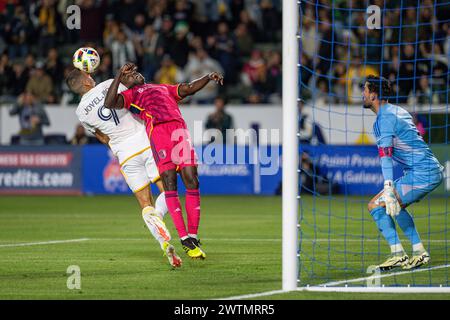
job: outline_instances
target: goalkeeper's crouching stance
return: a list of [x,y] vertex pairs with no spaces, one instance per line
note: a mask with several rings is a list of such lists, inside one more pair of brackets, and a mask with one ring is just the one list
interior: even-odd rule
[[[430,261],[430,257],[422,243],[412,217],[406,209],[411,204],[420,200],[437,187],[443,179],[443,168],[420,135],[414,124],[411,115],[401,107],[389,103],[388,98],[391,93],[391,86],[387,79],[369,76],[364,85],[363,97],[364,107],[372,110],[377,116],[373,127],[378,147],[382,171],[384,178],[384,189],[369,202],[368,208],[378,228],[391,247],[391,256],[379,266],[380,271],[386,271],[398,267],[405,269],[414,269],[426,264]],[[396,229],[395,220],[412,245],[412,256],[408,257],[403,248]],[[393,163],[394,159],[404,167],[404,175],[393,182]]]

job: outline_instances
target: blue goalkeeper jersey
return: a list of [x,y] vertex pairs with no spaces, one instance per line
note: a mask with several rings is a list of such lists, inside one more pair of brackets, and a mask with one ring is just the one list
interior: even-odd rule
[[373,127],[378,146],[380,149],[392,147],[392,158],[396,161],[404,166],[404,170],[427,174],[438,171],[442,171],[443,168],[421,136],[412,120],[412,116],[404,109],[398,106],[387,103],[388,104],[381,105],[375,122]]

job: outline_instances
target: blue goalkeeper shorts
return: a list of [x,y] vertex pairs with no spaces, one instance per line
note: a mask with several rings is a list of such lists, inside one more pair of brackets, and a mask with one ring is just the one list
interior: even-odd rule
[[401,202],[403,206],[407,206],[415,202],[419,201],[429,193],[439,186],[443,179],[443,173],[439,171],[432,172],[424,174],[425,173],[417,173],[413,171],[408,171],[405,175],[398,179],[394,182],[395,188],[400,198]]

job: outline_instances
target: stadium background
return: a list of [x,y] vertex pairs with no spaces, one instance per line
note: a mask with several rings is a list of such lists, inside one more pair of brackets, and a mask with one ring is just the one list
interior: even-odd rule
[[[135,62],[148,80],[164,83],[173,83],[192,80],[209,71],[223,72],[226,80],[223,87],[210,85],[190,100],[184,101],[182,110],[191,132],[197,129],[217,128],[223,132],[228,128],[281,130],[281,2],[268,0],[187,1],[140,1],[136,0],[102,1],[18,1],[1,1],[0,10],[0,102],[0,140],[2,145],[30,144],[49,145],[96,143],[95,139],[82,132],[73,111],[79,98],[68,90],[63,78],[71,68],[71,57],[77,47],[94,46],[102,56],[102,64],[93,77],[98,82],[112,78],[115,70],[127,61]],[[330,1],[321,1],[316,5],[308,1],[303,4],[301,72],[300,133],[303,144],[328,145],[374,144],[370,134],[374,116],[365,114],[365,122],[360,113],[360,80],[369,73],[380,74],[394,81],[395,90],[393,100],[407,106],[414,114],[418,126],[428,143],[445,143],[445,130],[441,130],[447,101],[449,45],[448,5],[434,9],[431,1],[424,1],[416,11],[414,1],[401,3],[407,10],[388,10],[384,18],[386,26],[395,26],[402,22],[405,27],[383,33],[365,27],[365,1],[354,1],[350,10],[331,10]],[[78,153],[81,163],[91,163],[84,156],[94,149],[104,167],[82,172],[75,171],[78,191],[104,193],[127,192],[119,172],[110,168],[118,166],[102,147],[91,146]],[[226,185],[242,185],[244,188],[229,188],[230,193],[279,194],[280,171],[275,177],[263,177],[252,165],[237,168]],[[30,119],[19,111],[25,96],[45,111],[45,115],[37,129],[30,129]],[[65,25],[68,15],[65,8],[75,3],[81,7],[81,30],[69,30]],[[217,170],[224,170],[221,176],[227,178],[229,170],[216,168],[211,178],[206,178],[203,187],[205,193],[228,193],[227,189],[215,188],[218,184]],[[371,194],[381,186],[380,182],[370,185],[362,177],[351,183],[350,193]],[[208,122],[215,113],[214,100],[217,96],[224,98],[227,104],[226,115],[216,122]],[[194,134],[194,143],[199,147],[209,142],[207,133]],[[116,188],[101,187],[101,179],[122,180]],[[358,157],[371,156],[370,148],[355,148],[351,151]],[[378,173],[376,165],[360,165],[359,173]],[[282,141],[271,141],[263,136],[251,142],[278,146]],[[250,142],[232,136],[228,143],[236,142],[238,150]],[[83,182],[95,172],[99,180],[85,186]],[[334,147],[329,157],[339,157],[340,147]],[[326,176],[332,170],[325,160],[322,170]],[[342,9],[349,5],[346,1],[336,1],[335,5]],[[12,160],[3,170],[20,164]],[[385,8],[392,9],[400,6],[389,2]],[[344,166],[338,169],[345,175],[349,168]],[[11,184],[1,188],[11,191]],[[421,28],[414,26],[417,17]],[[431,33],[434,42],[427,41]],[[373,3],[383,6],[382,0]],[[434,105],[430,116],[430,104]]]
[[[138,225],[137,219],[127,221],[134,200],[122,197],[84,197],[83,204],[71,197],[26,198],[35,203],[42,218],[32,230],[25,231],[17,227],[28,214],[25,203],[17,205],[23,195],[44,194],[129,194],[117,163],[105,147],[97,143],[93,137],[76,134],[77,122],[74,111],[79,97],[70,93],[63,78],[71,68],[72,53],[80,46],[93,46],[102,55],[102,64],[93,77],[98,82],[111,78],[118,67],[127,61],[135,62],[148,80],[167,83],[192,80],[209,71],[219,71],[225,74],[225,86],[205,88],[205,93],[182,103],[181,108],[191,132],[197,127],[206,128],[209,117],[216,112],[217,96],[225,98],[228,117],[209,125],[223,130],[226,126],[245,129],[281,129],[281,0],[205,0],[31,1],[9,0],[0,2],[0,135],[0,194],[15,194],[20,196],[2,196],[3,243],[47,240],[90,235],[106,245],[110,238],[132,237],[143,253],[147,248],[141,231],[130,231]],[[302,1],[301,56],[299,122],[302,147],[303,191],[311,193],[311,185],[319,186],[324,180],[323,189],[317,188],[317,193],[345,194],[345,201],[354,202],[358,211],[368,195],[376,193],[382,187],[382,177],[376,157],[371,131],[373,116],[361,110],[359,82],[369,73],[381,74],[395,82],[394,100],[413,112],[420,132],[449,171],[448,154],[448,99],[450,44],[449,5],[444,1],[401,1],[408,10],[393,10],[401,4],[386,0],[387,14],[383,23],[392,28],[382,36],[375,30],[367,30],[364,11],[369,1],[334,1],[334,5],[342,10],[332,10],[331,0]],[[203,229],[208,237],[265,238],[269,240],[266,247],[251,241],[211,275],[223,281],[220,286],[191,294],[177,292],[179,298],[220,297],[233,294],[268,290],[278,287],[280,279],[279,245],[281,210],[280,197],[208,197],[201,198],[211,216],[205,215]],[[273,158],[279,170],[275,175],[261,175],[261,167],[248,162],[253,151],[272,152],[262,148],[268,145],[282,152],[282,141],[275,143],[260,136],[251,144],[239,139],[227,141],[227,149],[245,150],[244,164],[202,166],[201,173],[202,193],[206,195],[275,195],[280,193],[281,171],[279,157]],[[76,297],[64,290],[43,292],[21,281],[16,292],[12,290],[16,268],[27,275],[27,265],[19,267],[19,259],[3,268],[5,278],[0,293],[4,297],[54,297],[58,295],[71,298]],[[123,287],[135,285],[139,288],[130,295],[99,286],[87,297],[127,297],[174,298],[154,291],[150,295],[138,284],[142,279],[124,276],[134,271],[124,268]],[[57,272],[67,264],[61,261],[50,267],[45,263],[63,254],[69,261],[86,250],[99,265],[104,257],[89,240],[73,252],[50,251],[43,256],[42,266]],[[10,112],[28,98],[42,117],[42,131],[29,131],[30,119]],[[68,30],[65,25],[67,14],[64,9],[75,3],[81,7],[81,30]],[[78,230],[53,216],[61,213],[75,215],[75,220],[82,225]],[[227,277],[227,272],[237,266],[242,273],[241,287]],[[209,143],[208,135],[195,135],[194,141],[199,151]],[[97,221],[112,231],[98,234],[95,227],[83,221]],[[447,194],[450,184],[448,178],[435,195]],[[241,265],[240,255],[251,249],[255,252]],[[224,249],[212,240],[208,246],[213,253]],[[133,249],[132,244],[124,242],[119,245],[121,252]],[[114,210],[118,222],[110,222],[105,215]],[[144,269],[144,263],[136,256],[130,260]],[[88,265],[90,274],[95,278],[97,265]],[[4,248],[6,260],[16,253]],[[384,7],[384,1],[377,0],[372,3]],[[154,287],[165,289],[163,280]],[[261,266],[255,271],[252,267],[256,261]],[[316,180],[310,181],[313,166]],[[225,229],[216,227],[219,220]],[[64,227],[58,232],[57,223]],[[66,205],[74,208],[66,212]],[[401,23],[406,27],[396,28]]]

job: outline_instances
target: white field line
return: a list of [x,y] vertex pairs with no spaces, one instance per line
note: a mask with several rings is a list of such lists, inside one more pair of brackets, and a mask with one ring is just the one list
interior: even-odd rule
[[35,242],[21,243],[4,244],[0,244],[0,248],[9,247],[16,247],[29,246],[44,245],[53,244],[66,243],[79,242],[91,240],[88,238],[80,238],[78,239],[56,240],[50,241]]
[[448,268],[450,267],[450,264],[445,264],[447,265],[442,265],[431,267],[421,269],[417,269],[409,271],[401,271],[387,274],[379,275],[373,275],[365,277],[358,278],[347,280],[345,280],[330,282],[318,285],[318,287],[329,287],[341,285],[351,283],[366,281],[370,279],[378,279],[396,276],[399,275],[403,275],[411,273],[419,273],[434,270]]
[[[18,247],[25,246],[44,245],[51,244],[66,243],[88,241],[148,241],[150,238],[80,238],[78,239],[59,240],[36,242],[22,243],[0,244],[0,248],[5,247]],[[241,242],[281,242],[281,239],[255,238],[203,238],[204,241],[208,241]],[[355,239],[315,239],[314,242],[341,242],[345,241],[350,242],[361,242],[361,240]],[[431,240],[423,242],[427,243],[445,243],[450,241],[448,240]],[[364,242],[378,242],[378,239],[365,239]],[[305,241],[313,241],[313,239],[302,239]]]
[[[315,286],[300,287],[295,291],[305,291],[336,292],[359,292],[376,293],[374,292],[383,293],[450,293],[450,287],[394,287],[348,287],[333,287],[340,285],[357,282],[367,281],[369,279],[385,278],[399,275],[403,275],[411,273],[416,273],[440,269],[446,268],[450,267],[450,263],[446,265],[443,265],[431,267],[424,269],[419,269],[408,271],[398,272],[377,276],[373,275],[371,276],[340,281],[326,283]],[[259,293],[242,295],[223,298],[213,300],[236,300],[256,298],[278,294],[287,293],[290,291],[278,290],[270,291]]]
[[217,299],[212,299],[215,300],[235,300],[248,299],[260,297],[273,295],[278,294],[286,293],[289,291],[279,290],[273,290],[275,291],[270,291],[259,293],[242,295],[229,297]]
[[[375,287],[363,287],[357,288],[353,287],[332,287],[340,285],[365,281],[372,279],[383,278],[412,273],[416,273],[440,269],[446,268],[450,267],[450,264],[409,271],[403,271],[387,274],[377,276],[373,275],[366,277],[338,281],[325,283],[317,286],[305,287],[297,288],[297,291],[315,291],[338,292],[374,292],[397,293],[405,292],[428,293],[446,293],[450,292],[450,288],[446,287],[429,287],[419,288],[409,287],[405,288]],[[16,247],[42,245],[88,241],[112,241],[119,240],[140,241],[149,240],[144,238],[81,238],[77,239],[58,240],[37,242],[5,244],[0,244],[0,248],[5,247]],[[259,293],[242,295],[223,298],[214,300],[233,300],[248,299],[285,293],[289,291],[281,290],[276,290]],[[205,241],[269,241],[278,242],[282,239],[258,239],[216,238],[205,238]],[[320,240],[327,241],[342,241],[346,239],[316,239],[316,241]],[[432,240],[429,242],[446,242],[446,240]],[[366,241],[379,241],[374,239],[367,239]],[[361,241],[356,239],[347,239],[347,241],[352,240]]]
[[[283,239],[263,238],[200,238],[200,240],[209,241],[216,241],[237,242],[281,242]],[[150,238],[91,238],[88,240],[99,241],[146,241]],[[327,239],[321,238],[323,239],[303,239],[303,241],[328,242],[328,241],[333,242],[352,242],[361,243],[363,240],[355,239]],[[450,242],[450,238],[449,240],[425,240],[422,242],[429,243],[443,243]],[[365,239],[364,242],[377,242],[380,240],[374,239]]]
[[[264,238],[266,239],[246,238],[248,239],[242,238],[200,238],[200,240],[209,241],[222,241],[233,242],[231,241],[242,242],[281,242],[281,239],[270,239]],[[96,241],[147,241],[151,238],[89,238],[89,240]]]
[[323,287],[314,286],[310,287],[306,287],[298,288],[297,291],[320,292],[335,292],[360,293],[429,293],[443,293],[447,294],[450,293],[450,287],[364,287],[360,286],[356,287]]

